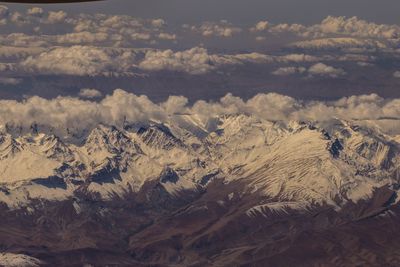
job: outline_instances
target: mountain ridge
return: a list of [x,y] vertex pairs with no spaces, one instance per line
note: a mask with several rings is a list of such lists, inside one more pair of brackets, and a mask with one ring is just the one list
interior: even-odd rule
[[[398,198],[399,144],[395,139],[376,130],[350,121],[334,120],[331,124],[299,121],[281,122],[264,121],[253,116],[240,114],[216,117],[209,124],[199,125],[198,120],[185,114],[184,122],[163,124],[152,121],[136,124],[125,123],[122,127],[101,124],[86,133],[86,138],[81,143],[71,142],[69,136],[59,137],[52,133],[46,133],[39,127],[28,133],[17,135],[3,131],[0,140],[0,153],[8,156],[0,159],[0,209],[10,215],[0,226],[0,230],[12,227],[18,234],[13,236],[0,231],[0,240],[9,240],[4,244],[5,252],[26,255],[37,259],[40,265],[79,266],[86,263],[106,267],[106,262],[120,266],[229,266],[245,262],[255,266],[287,266],[288,261],[277,260],[276,255],[287,253],[296,259],[296,250],[300,244],[308,245],[302,236],[309,231],[318,240],[323,240],[322,233],[347,231],[347,227],[365,227],[369,230],[386,223],[397,223]],[[310,265],[336,266],[336,260],[327,255],[321,258],[310,256],[313,260]],[[350,257],[342,266],[354,266],[357,260]],[[75,256],[73,262],[68,262],[64,252]],[[337,243],[346,245],[348,240],[343,236]],[[355,247],[353,253],[365,253]],[[309,248],[311,254],[318,248]],[[378,264],[388,263],[379,259]],[[366,248],[371,254],[374,249]]]

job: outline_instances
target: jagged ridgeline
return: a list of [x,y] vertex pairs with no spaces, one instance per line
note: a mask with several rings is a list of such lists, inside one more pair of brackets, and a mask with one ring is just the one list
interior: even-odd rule
[[[0,198],[2,211],[8,214],[0,223],[2,245],[49,266],[67,266],[83,264],[115,264],[123,266],[174,265],[181,266],[230,265],[247,262],[253,266],[285,266],[298,258],[304,247],[311,246],[307,251],[318,251],[318,255],[307,255],[310,263],[331,266],[374,263],[386,264],[400,259],[393,252],[399,245],[385,246],[379,254],[393,256],[381,258],[373,248],[397,233],[398,217],[393,215],[397,208],[397,194],[399,179],[399,148],[398,137],[384,134],[372,127],[362,126],[353,121],[333,120],[324,126],[305,122],[273,122],[246,115],[225,115],[214,118],[211,125],[204,125],[191,115],[180,115],[180,124],[154,122],[138,123],[125,122],[123,126],[101,125],[78,134],[65,130],[63,136],[57,136],[47,127],[35,124],[28,130],[9,125],[3,127],[0,136]],[[366,254],[371,256],[364,261],[359,258]],[[308,241],[311,229],[313,244]],[[322,251],[336,251],[328,254]]]

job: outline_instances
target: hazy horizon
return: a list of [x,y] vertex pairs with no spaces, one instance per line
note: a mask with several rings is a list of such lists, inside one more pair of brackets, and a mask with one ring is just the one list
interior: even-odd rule
[[[299,1],[293,0],[216,0],[195,1],[181,0],[149,0],[145,1],[141,0],[105,0],[95,3],[42,5],[42,7],[50,10],[61,9],[71,12],[90,12],[94,13],[99,12],[112,14],[115,13],[147,18],[160,17],[168,20],[172,22],[198,22],[206,20],[215,20],[226,19],[234,23],[240,23],[247,24],[252,23],[256,20],[267,19],[275,23],[293,23],[312,24],[318,22],[327,16],[358,16],[359,18],[378,23],[393,24],[400,24],[400,18],[397,11],[400,10],[400,2],[395,0],[384,0],[380,1],[372,0],[338,0],[334,1],[326,0],[303,0]],[[26,7],[36,6],[34,4],[30,5],[26,4],[7,4],[20,10]]]

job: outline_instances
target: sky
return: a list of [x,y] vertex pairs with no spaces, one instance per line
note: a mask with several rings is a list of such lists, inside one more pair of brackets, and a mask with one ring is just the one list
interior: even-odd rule
[[199,100],[217,101],[229,93],[247,100],[258,94],[271,92],[289,96],[297,99],[329,101],[355,95],[376,94],[385,98],[400,98],[400,17],[396,14],[400,7],[399,1],[385,0],[380,1],[358,0],[343,1],[305,0],[301,1],[285,0],[276,1],[268,0],[217,0],[151,0],[145,1],[123,0],[109,0],[95,3],[42,5],[7,4],[0,7],[0,98],[21,100],[34,96],[49,98],[68,96],[98,101],[118,88],[139,95],[145,95],[155,102],[165,101],[172,95],[184,96],[192,103]]
[[[172,22],[197,22],[205,20],[213,20],[226,19],[236,23],[250,23],[256,20],[267,19],[274,22],[305,23],[306,24],[316,23],[329,15],[340,16],[357,16],[361,18],[379,23],[394,24],[400,24],[400,18],[397,11],[400,10],[400,2],[396,0],[292,0],[176,0],[104,0],[106,1],[95,3],[53,5],[49,6],[50,9],[61,9],[72,12],[93,12],[114,13],[151,18],[152,17],[161,17]],[[15,7],[22,9],[28,5],[20,5],[16,4]]]
[[400,2],[392,0],[371,1],[367,0],[330,1],[324,0],[245,0],[149,0],[145,1],[123,0],[109,0],[93,3],[54,5],[35,5],[5,4],[0,6],[0,124],[22,125],[29,128],[32,123],[50,124],[53,129],[65,124],[80,128],[99,123],[121,124],[127,119],[134,121],[152,120],[163,121],[177,114],[197,114],[198,118],[206,121],[224,114],[246,113],[269,120],[311,120],[322,121],[340,118],[371,123],[391,134],[400,134],[400,18],[397,13],[400,8]]

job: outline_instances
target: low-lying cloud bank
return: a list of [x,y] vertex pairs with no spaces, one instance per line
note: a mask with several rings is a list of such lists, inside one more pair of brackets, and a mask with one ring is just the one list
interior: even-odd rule
[[35,96],[21,102],[6,100],[0,100],[0,124],[4,125],[9,124],[22,126],[28,128],[33,124],[45,125],[57,129],[89,129],[101,123],[111,125],[121,126],[125,123],[155,121],[180,124],[182,116],[193,115],[203,126],[218,116],[234,114],[245,114],[255,116],[256,118],[273,121],[285,121],[294,120],[320,122],[327,122],[335,118],[347,120],[354,120],[363,121],[367,120],[380,121],[390,120],[389,124],[379,124],[382,130],[395,134],[400,134],[400,99],[384,99],[375,94],[346,97],[332,102],[310,101],[303,101],[275,93],[259,94],[248,100],[244,100],[229,94],[222,98],[217,102],[198,101],[189,106],[187,98],[180,96],[172,96],[162,103],[155,103],[145,96],[138,96],[117,88],[112,95],[105,96],[100,102],[88,101],[72,97],[60,97],[49,100]]
[[[224,73],[224,68],[241,67],[258,63],[262,67],[271,67],[271,73],[279,76],[294,75],[305,78],[316,77],[341,78],[351,74],[349,67],[339,63],[346,61],[370,66],[376,62],[375,57],[385,56],[390,52],[390,60],[395,61],[399,59],[400,25],[377,24],[354,17],[328,17],[314,25],[291,24],[283,23],[278,24],[266,20],[253,22],[253,26],[233,24],[227,20],[215,21],[204,21],[197,24],[173,24],[159,18],[148,19],[116,14],[69,13],[65,11],[48,11],[39,7],[15,10],[14,8],[0,5],[0,75],[3,79],[1,83],[9,86],[18,85],[23,77],[33,75],[114,76],[133,76],[162,71],[175,72],[191,75],[202,75],[215,72]],[[398,78],[399,74],[395,73],[392,78]]]
[[[224,66],[235,66],[247,64],[264,64],[282,60],[289,62],[294,61],[283,57],[275,57],[258,53],[230,54],[210,54],[206,48],[196,47],[187,50],[175,52],[169,49],[165,50],[147,49],[135,49],[103,48],[87,46],[72,46],[70,47],[58,47],[47,50],[35,55],[29,56],[21,61],[10,64],[11,70],[17,73],[28,73],[62,75],[91,76],[102,75],[131,75],[141,71],[170,71],[179,72],[196,75],[207,73]],[[305,57],[305,55],[297,55],[300,57]]]
[[196,75],[202,75],[226,67],[245,66],[251,64],[283,66],[288,67],[287,64],[316,64],[309,69],[309,74],[336,77],[346,74],[344,70],[321,63],[324,62],[374,62],[373,56],[355,54],[325,55],[314,56],[302,53],[291,53],[280,55],[272,55],[254,52],[250,53],[234,53],[230,54],[216,53],[210,53],[206,48],[198,47],[180,51],[154,49],[110,48],[77,45],[69,47],[53,47],[41,50],[34,49],[30,50],[14,49],[7,47],[0,47],[0,56],[7,54],[15,60],[11,63],[0,63],[0,72],[7,72],[13,74],[39,74],[89,76],[109,75],[127,76],[136,74],[140,72],[170,71]]

